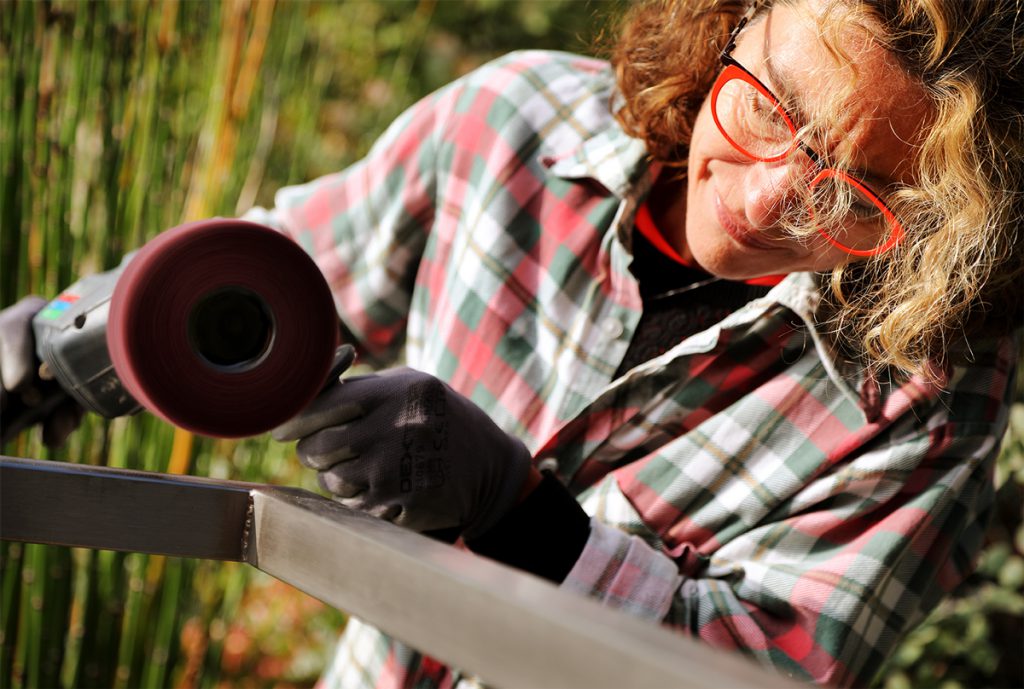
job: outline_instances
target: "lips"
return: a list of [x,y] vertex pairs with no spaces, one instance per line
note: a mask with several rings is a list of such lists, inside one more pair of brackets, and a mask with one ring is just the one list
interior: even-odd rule
[[761,233],[741,223],[739,219],[726,208],[719,195],[715,192],[714,199],[715,213],[720,224],[725,231],[736,243],[748,248],[760,250],[779,250],[784,248],[780,243],[772,241]]

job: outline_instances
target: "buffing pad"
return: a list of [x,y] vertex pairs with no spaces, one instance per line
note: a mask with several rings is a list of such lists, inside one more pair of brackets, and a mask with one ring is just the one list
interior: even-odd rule
[[313,260],[292,240],[264,226],[239,220],[215,219],[182,225],[165,232],[146,244],[128,264],[113,291],[107,329],[107,341],[113,365],[126,390],[144,407],[170,423],[201,434],[220,437],[239,437],[262,433],[286,421],[307,405],[323,385],[339,340],[338,321],[329,288]]

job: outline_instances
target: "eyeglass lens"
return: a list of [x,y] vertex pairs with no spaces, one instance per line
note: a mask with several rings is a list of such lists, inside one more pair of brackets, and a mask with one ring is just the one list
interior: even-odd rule
[[[769,162],[781,160],[793,152],[798,143],[796,128],[778,101],[740,69],[730,64],[723,72],[712,94],[714,118],[723,136],[738,150],[752,159]],[[858,180],[838,171],[826,170],[811,182],[809,200],[811,216],[820,220],[828,220],[822,231],[840,248],[857,255],[870,255],[886,245],[896,229],[891,211]]]

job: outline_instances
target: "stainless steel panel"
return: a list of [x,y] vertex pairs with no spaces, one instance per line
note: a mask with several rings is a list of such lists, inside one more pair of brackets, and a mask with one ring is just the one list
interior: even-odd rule
[[216,481],[205,479],[0,456],[0,539],[223,560],[243,560],[242,539],[249,510],[252,484]]
[[253,491],[254,517],[248,560],[257,567],[332,605],[368,621],[414,647],[455,666],[477,674],[496,686],[533,688],[720,687],[732,689],[799,686],[777,674],[758,667],[732,653],[721,652],[647,622],[560,589],[543,580],[358,513],[300,490],[260,488]]

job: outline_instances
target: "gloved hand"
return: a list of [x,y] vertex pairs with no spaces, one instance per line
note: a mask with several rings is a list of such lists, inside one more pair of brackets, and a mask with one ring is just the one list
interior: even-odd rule
[[419,532],[459,529],[468,540],[484,533],[515,505],[530,469],[530,454],[522,442],[501,430],[479,407],[433,376],[406,367],[375,374],[351,377],[329,385],[309,407],[271,433],[279,441],[299,440],[296,451],[302,464],[318,471],[320,485],[347,506]]
[[35,315],[48,302],[39,296],[28,296],[0,312],[0,413],[4,441],[8,440],[22,428],[41,422],[43,426],[43,443],[50,447],[62,446],[69,435],[80,424],[84,411],[80,405],[64,393],[56,382],[43,380],[39,375],[40,363],[36,356],[32,320]]

